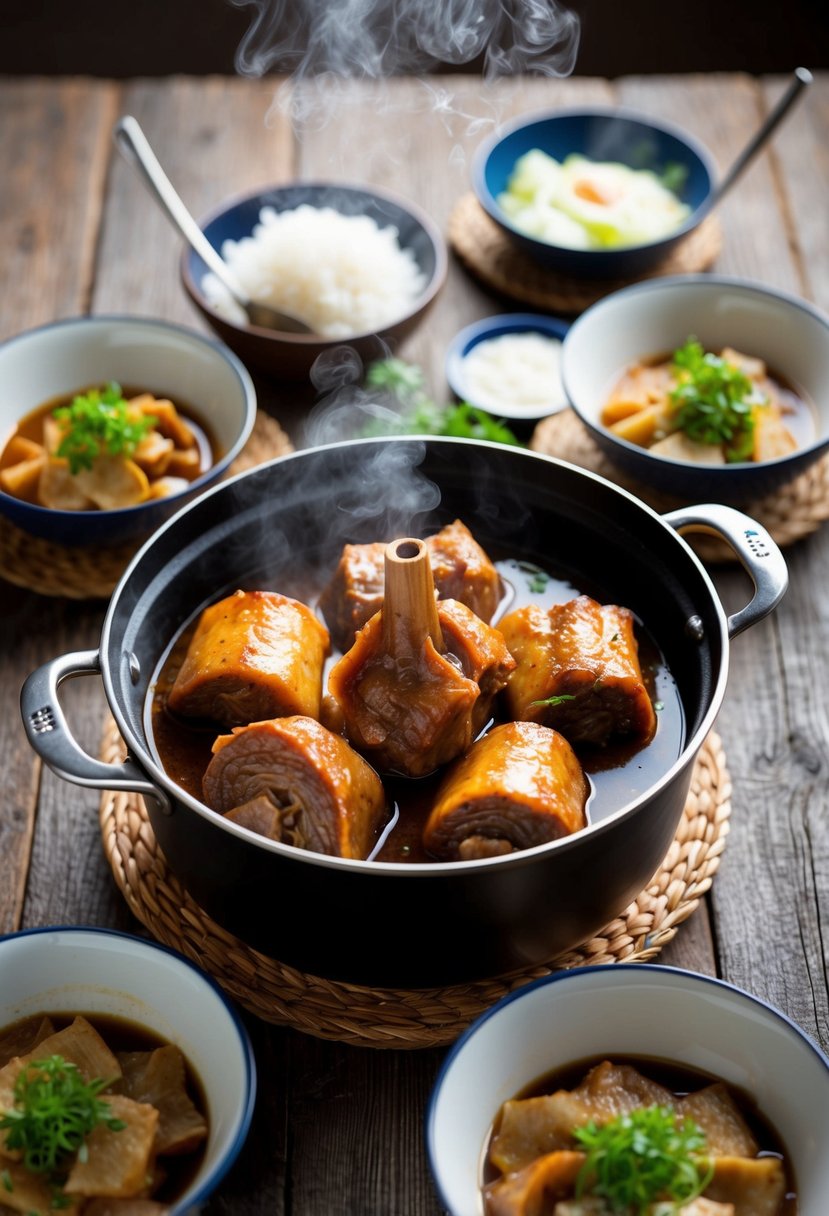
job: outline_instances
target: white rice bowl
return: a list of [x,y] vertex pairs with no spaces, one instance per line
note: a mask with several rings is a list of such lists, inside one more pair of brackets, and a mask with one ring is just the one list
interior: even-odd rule
[[[273,207],[264,207],[250,237],[222,243],[221,255],[251,298],[303,320],[314,332],[327,338],[338,339],[376,331],[404,316],[426,287],[426,279],[410,250],[401,249],[395,226],[380,227],[370,216],[344,215],[330,207],[316,208],[305,203],[292,210],[277,212]],[[207,273],[201,284],[206,297],[218,314],[235,324],[246,324],[246,315],[215,276]]]

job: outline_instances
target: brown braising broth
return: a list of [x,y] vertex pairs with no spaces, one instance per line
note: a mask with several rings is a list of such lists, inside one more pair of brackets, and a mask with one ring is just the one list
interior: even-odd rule
[[[709,1073],[655,1057],[610,1053],[581,1060],[542,1075],[512,1097],[519,1100],[551,1094],[561,1089],[570,1090],[576,1088],[591,1069],[608,1060],[617,1065],[628,1065],[637,1069],[642,1075],[664,1087],[679,1098],[715,1083],[723,1083],[721,1078]],[[782,1161],[786,1178],[787,1190],[779,1216],[797,1216],[798,1211],[795,1179],[793,1173],[790,1154],[776,1130],[760,1110],[750,1094],[729,1082],[725,1085],[759,1146],[758,1157],[775,1156]],[[489,1143],[498,1128],[498,1112],[496,1112],[483,1156],[481,1187],[500,1177],[500,1171],[489,1163]]]
[[[57,1032],[67,1027],[79,1016],[85,1018],[102,1037],[112,1052],[149,1052],[168,1045],[168,1041],[138,1023],[114,1015],[78,1011],[43,1012],[22,1019],[3,1028],[4,1034],[30,1023],[36,1025],[45,1017],[49,1017]],[[206,1151],[207,1139],[195,1149],[182,1155],[167,1154],[163,1157],[164,1177],[153,1194],[153,1200],[163,1204],[172,1204],[189,1188],[199,1169]],[[192,1102],[210,1125],[210,1114],[202,1081],[184,1055],[186,1090]]]
[[[576,749],[593,789],[586,808],[589,823],[602,819],[644,792],[676,761],[684,742],[684,717],[677,687],[655,642],[638,623],[636,630],[642,672],[657,713],[657,731],[651,742],[641,750],[629,744],[614,744],[601,749]],[[144,716],[149,745],[162,769],[186,792],[202,801],[202,776],[210,760],[212,743],[225,728],[172,715],[166,707],[167,695],[181,666],[199,614],[177,636],[161,661],[151,685]],[[370,857],[376,861],[423,863],[435,860],[424,849],[420,838],[439,784],[445,770],[421,779],[383,776],[390,816]],[[504,585],[504,595],[492,623],[496,628],[499,617],[532,602],[546,608],[567,601],[584,592],[601,601],[600,593],[555,577],[531,563],[515,558],[496,558],[490,553]],[[296,577],[291,587],[284,578],[273,589],[316,608],[321,586],[308,588]],[[335,650],[326,665],[322,686],[327,687],[327,672],[341,655]]]

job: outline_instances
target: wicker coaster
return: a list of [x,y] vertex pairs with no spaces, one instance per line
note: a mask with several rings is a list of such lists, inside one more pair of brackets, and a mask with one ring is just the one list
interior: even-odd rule
[[[111,547],[91,546],[63,546],[25,532],[0,515],[0,577],[40,594],[80,599],[108,598],[134,554],[146,538]],[[273,458],[293,451],[293,445],[277,421],[258,410],[253,430],[243,450],[230,467],[228,476],[248,469]]]
[[[141,797],[131,793],[104,791],[100,805],[100,822],[105,852],[117,883],[131,910],[157,940],[180,951],[207,971],[239,1004],[266,1022],[293,1028],[320,1038],[376,1048],[411,1049],[446,1045],[489,1006],[515,988],[556,970],[590,964],[649,961],[670,941],[710,887],[719,864],[729,826],[731,787],[720,738],[712,731],[699,753],[686,806],[674,841],[657,874],[645,891],[596,937],[549,964],[489,980],[428,990],[379,989],[331,981],[304,973],[258,953],[209,919],[170,872],[157,844]],[[122,760],[125,748],[111,719],[105,730],[101,758],[110,763]]]
[[[829,516],[829,454],[819,460],[792,482],[774,494],[742,505],[740,509],[765,526],[779,546],[786,546],[814,532]],[[665,495],[632,479],[610,462],[571,409],[566,409],[541,421],[535,429],[530,444],[533,450],[568,461],[602,476],[634,494],[660,513],[685,505],[686,501]],[[714,562],[735,561],[735,555],[728,545],[714,537],[701,534],[689,534],[686,538],[701,558]]]
[[513,299],[546,311],[578,313],[606,295],[631,283],[654,277],[702,271],[709,268],[721,252],[722,234],[718,218],[712,215],[707,218],[654,267],[640,275],[625,279],[591,280],[569,277],[540,266],[515,246],[503,231],[484,210],[471,192],[459,198],[448,221],[449,242],[464,265],[489,287]]

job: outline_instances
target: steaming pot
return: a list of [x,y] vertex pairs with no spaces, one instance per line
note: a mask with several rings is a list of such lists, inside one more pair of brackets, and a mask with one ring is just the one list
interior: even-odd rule
[[[720,707],[727,682],[730,638],[770,613],[785,591],[788,573],[780,551],[761,526],[731,507],[693,506],[660,516],[633,496],[592,473],[535,453],[474,440],[390,438],[358,441],[300,451],[232,479],[185,506],[140,549],[111,596],[98,650],[70,653],[46,663],[28,678],[22,692],[22,714],[31,745],[60,776],[84,786],[138,791],[144,796],[153,830],[171,869],[211,918],[264,954],[313,974],[361,984],[412,988],[466,982],[545,962],[594,935],[647,885],[670,846],[685,803],[695,759]],[[241,586],[279,586],[279,574],[299,562],[332,573],[344,543],[428,534],[455,518],[463,520],[486,550],[525,557],[581,586],[599,586],[608,601],[631,607],[660,646],[677,684],[687,726],[680,755],[640,796],[573,836],[510,855],[474,861],[412,865],[331,858],[265,839],[211,811],[170,779],[155,760],[146,725],[146,701],[163,650],[195,612]],[[111,712],[129,749],[123,764],[108,765],[88,755],[73,737],[59,703],[58,687],[66,677],[100,673]],[[755,596],[740,612],[726,617],[710,578],[679,532],[695,528],[719,534],[732,546],[755,582]]]

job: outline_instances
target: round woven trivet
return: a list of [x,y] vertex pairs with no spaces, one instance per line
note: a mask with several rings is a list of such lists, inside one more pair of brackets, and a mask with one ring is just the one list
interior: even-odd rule
[[[780,546],[789,545],[815,531],[829,516],[829,454],[816,462],[804,473],[774,494],[742,504],[739,508],[764,526]],[[535,428],[530,443],[532,450],[562,459],[598,474],[628,490],[661,514],[688,502],[665,495],[631,478],[612,463],[594,441],[573,410],[568,408],[541,421]],[[734,550],[714,537],[701,534],[688,534],[687,539],[701,558],[714,562],[734,561]]]
[[448,222],[448,236],[450,244],[467,269],[491,288],[513,299],[540,309],[566,313],[578,313],[606,295],[631,283],[653,277],[696,272],[709,268],[719,255],[722,242],[721,228],[717,216],[709,216],[654,267],[639,275],[621,279],[589,280],[567,276],[541,266],[520,250],[482,208],[472,192],[461,197],[453,209]]
[[[720,738],[710,733],[696,760],[689,796],[674,841],[653,881],[625,911],[592,940],[545,965],[493,979],[449,987],[411,990],[364,987],[312,976],[258,953],[210,920],[169,871],[158,847],[141,797],[132,793],[104,791],[100,805],[100,822],[105,852],[118,885],[131,910],[157,940],[180,951],[207,971],[239,1004],[266,1022],[296,1029],[319,1038],[378,1048],[411,1049],[446,1045],[487,1008],[509,992],[552,971],[590,964],[649,961],[667,944],[710,887],[722,854],[729,825],[731,786]],[[106,726],[101,757],[109,763],[120,761],[126,752],[112,719]]]
[[[40,594],[80,599],[109,598],[127,565],[146,537],[116,546],[63,546],[23,531],[4,517],[0,517],[0,577]],[[258,411],[252,432],[244,448],[228,470],[229,476],[293,451],[293,445],[277,421],[262,411]]]

